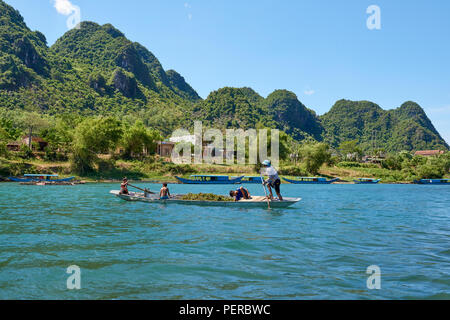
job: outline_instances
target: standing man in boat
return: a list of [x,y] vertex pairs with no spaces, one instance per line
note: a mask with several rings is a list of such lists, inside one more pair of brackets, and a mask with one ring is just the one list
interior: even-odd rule
[[266,160],[262,163],[265,169],[265,173],[268,177],[268,179],[263,182],[263,184],[268,186],[269,191],[270,195],[270,198],[273,199],[272,187],[273,188],[274,188],[279,200],[283,202],[283,198],[281,194],[280,189],[281,181],[279,177],[276,169],[271,165],[271,161],[270,160]]
[[128,182],[127,178],[124,178],[122,184],[121,182],[121,187],[120,194],[123,195],[129,195],[128,186]]

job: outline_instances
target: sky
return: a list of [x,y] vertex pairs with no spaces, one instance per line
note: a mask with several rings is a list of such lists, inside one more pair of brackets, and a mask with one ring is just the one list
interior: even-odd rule
[[[450,0],[369,0],[328,0],[146,0],[5,0],[20,11],[29,27],[44,33],[50,46],[69,29],[67,21],[79,6],[81,21],[93,21],[100,24],[111,23],[131,40],[142,44],[155,54],[166,70],[171,69],[177,70],[204,99],[210,92],[226,86],[250,87],[265,97],[276,89],[292,90],[303,104],[321,114],[327,112],[337,100],[344,99],[373,101],[385,109],[397,108],[406,101],[412,100],[420,104],[446,141],[450,142]],[[374,4],[379,10],[379,15],[367,9]]]

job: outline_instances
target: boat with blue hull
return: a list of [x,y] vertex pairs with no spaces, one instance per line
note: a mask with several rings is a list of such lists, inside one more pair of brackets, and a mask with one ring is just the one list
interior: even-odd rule
[[241,183],[241,182],[244,177],[244,176],[239,177],[235,178],[231,178],[228,176],[206,175],[193,175],[192,174],[191,179],[187,179],[176,176],[175,177],[180,183],[185,184],[237,184]]
[[241,181],[242,184],[262,184],[263,181],[261,177],[259,176],[245,176]]
[[7,179],[13,182],[18,182],[23,183],[28,182],[32,182],[35,180],[31,179],[21,178],[14,177],[10,177]]
[[281,178],[284,180],[292,184],[331,184],[334,182],[340,181],[339,180],[339,178],[328,180],[326,178],[320,177],[300,177],[295,179]]
[[420,180],[416,180],[413,182],[417,184],[430,185],[450,185],[450,179],[422,179]]
[[361,179],[354,180],[355,184],[378,184],[381,180],[382,179],[377,179],[363,178],[359,178]]
[[71,177],[60,179],[51,179],[59,177],[57,174],[25,174],[22,178],[14,177],[10,177],[8,178],[10,181],[24,183],[41,183],[45,182],[52,183],[61,183],[74,181],[75,177]]

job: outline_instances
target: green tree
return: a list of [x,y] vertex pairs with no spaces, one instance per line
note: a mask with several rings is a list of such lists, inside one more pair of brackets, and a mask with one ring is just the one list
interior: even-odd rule
[[56,119],[54,124],[50,127],[41,130],[40,135],[49,145],[49,149],[55,152],[59,149],[59,152],[65,155],[70,151],[70,148],[74,139],[74,131],[66,122],[61,119]]
[[9,119],[1,118],[0,119],[0,141],[7,142],[9,141],[18,139],[20,137],[20,133],[21,131],[13,126],[13,121]]
[[145,150],[148,153],[154,153],[156,149],[156,141],[163,139],[158,132],[154,130],[150,130],[145,127],[142,121],[138,120],[132,127],[126,128],[123,137],[121,144],[125,150],[125,157],[130,158],[134,155],[142,156]]
[[[36,112],[24,112],[18,120],[20,126],[26,130],[29,138],[33,137],[33,134],[38,131],[43,129],[49,125],[47,119]],[[28,146],[30,148],[32,148],[31,141],[30,139]]]
[[445,174],[449,174],[450,172],[450,152],[446,152],[446,153],[440,156],[439,159],[442,164],[444,171]]
[[417,173],[420,179],[437,179],[442,178],[444,174],[443,169],[443,168],[435,164],[425,163],[427,164],[420,165],[417,169]]
[[123,132],[121,121],[111,117],[106,118],[93,118],[87,119],[78,125],[75,130],[72,158],[71,159],[73,169],[78,173],[83,174],[92,170],[94,165],[98,160],[97,154],[102,153],[107,153],[113,151],[117,146],[122,136]]
[[330,161],[331,157],[331,153],[329,147],[326,143],[305,143],[299,148],[298,152],[300,160],[305,164],[307,171],[313,174],[317,174],[321,166],[326,163]]
[[359,160],[362,155],[362,151],[358,146],[358,140],[353,140],[351,141],[346,141],[342,142],[339,146],[339,149],[345,159],[346,158],[350,160],[353,159]]
[[78,125],[75,131],[74,141],[77,146],[87,149],[94,153],[108,153],[116,147],[122,136],[123,132],[122,125],[120,121],[112,117],[93,118],[87,119]]
[[6,142],[0,141],[0,157],[2,157],[8,159],[10,155],[9,151],[8,151]]

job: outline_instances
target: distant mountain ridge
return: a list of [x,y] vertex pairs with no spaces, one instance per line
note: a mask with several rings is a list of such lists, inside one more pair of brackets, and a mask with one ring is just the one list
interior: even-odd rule
[[276,90],[265,98],[250,88],[237,88],[225,87],[212,92],[203,100],[181,75],[173,70],[166,71],[156,57],[141,44],[131,41],[120,31],[110,24],[100,25],[94,22],[82,22],[79,29],[73,29],[67,32],[49,48],[45,36],[38,31],[30,31],[19,12],[0,0],[0,110],[15,110],[36,111],[52,115],[75,115],[80,116],[113,115],[131,122],[140,119],[147,125],[158,129],[166,136],[178,127],[190,127],[194,120],[203,120],[206,125],[221,128],[244,128],[267,127],[280,129],[299,141],[309,138],[330,143],[335,149],[343,141],[358,140],[363,149],[377,147],[392,151],[443,148],[448,149],[448,145],[439,134],[420,106],[413,102],[407,102],[397,109],[385,111],[373,102],[340,100],[326,114],[319,116],[300,102],[295,94],[286,90]]
[[439,134],[423,110],[417,103],[410,101],[406,102],[396,109],[390,110],[385,110],[373,102],[365,101],[359,101],[341,100],[336,102],[330,111],[320,117],[321,122],[324,128],[324,140],[334,146],[338,146],[342,142],[352,140],[358,140],[363,149],[378,148],[383,148],[387,151],[413,150],[424,149],[432,149],[437,148],[448,149],[448,145]]

